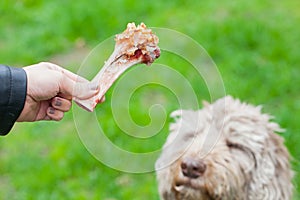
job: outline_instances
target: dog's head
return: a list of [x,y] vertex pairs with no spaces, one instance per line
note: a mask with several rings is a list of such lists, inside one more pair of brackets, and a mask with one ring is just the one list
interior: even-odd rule
[[283,145],[283,140],[272,132],[280,130],[279,126],[275,123],[269,121],[270,117],[260,112],[260,107],[256,107],[242,103],[229,97],[226,97],[212,104],[207,104],[202,110],[196,111],[176,111],[172,114],[175,119],[175,123],[170,126],[171,132],[163,148],[163,151],[156,163],[156,167],[160,193],[163,199],[198,199],[261,199],[264,197],[270,197],[267,199],[286,199],[290,197],[292,188],[291,181],[292,174],[289,165],[289,156],[287,151]]

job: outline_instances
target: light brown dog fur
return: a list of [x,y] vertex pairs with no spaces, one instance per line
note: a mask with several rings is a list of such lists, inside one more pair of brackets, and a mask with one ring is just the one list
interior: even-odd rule
[[293,174],[289,162],[289,154],[283,143],[283,139],[275,133],[283,130],[275,123],[270,121],[271,117],[269,115],[261,113],[261,107],[256,107],[246,104],[227,96],[211,104],[206,103],[203,109],[196,111],[180,110],[173,112],[172,116],[175,118],[175,123],[170,126],[170,134],[165,144],[161,155],[156,164],[157,177],[161,199],[168,200],[202,200],[211,199],[234,200],[258,200],[262,199],[271,200],[282,200],[291,199],[293,187],[291,181]]

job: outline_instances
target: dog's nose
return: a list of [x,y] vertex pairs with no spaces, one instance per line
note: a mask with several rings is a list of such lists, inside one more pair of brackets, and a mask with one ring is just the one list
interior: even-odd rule
[[196,160],[192,158],[186,158],[182,160],[181,164],[181,168],[183,175],[188,177],[191,178],[197,178],[203,174],[205,172],[206,168],[206,164],[202,161]]

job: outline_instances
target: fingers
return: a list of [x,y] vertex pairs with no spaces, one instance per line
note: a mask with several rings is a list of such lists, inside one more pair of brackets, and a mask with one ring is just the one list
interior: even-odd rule
[[64,112],[56,109],[52,107],[48,107],[47,112],[47,117],[46,115],[45,120],[52,120],[59,121],[63,118],[64,114]]
[[74,88],[73,92],[73,96],[79,99],[85,100],[86,99],[92,98],[94,96],[98,93],[100,88],[99,85],[95,85],[94,83],[90,82],[88,83],[77,83]]
[[64,114],[64,112],[66,112],[70,110],[72,103],[71,105],[71,101],[60,97],[56,97],[52,99],[50,107],[48,107],[47,111],[47,115],[45,118],[45,120],[52,120],[59,121],[63,118]]
[[63,77],[59,84],[60,93],[61,93],[68,96],[75,97],[79,99],[87,99],[92,97],[96,95],[99,91],[99,86],[95,85],[90,82],[86,83],[79,83],[74,81],[67,77]]
[[44,62],[41,63],[41,65],[45,66],[49,69],[51,69],[60,72],[62,76],[61,80],[59,82],[59,89],[60,95],[68,99],[72,99],[72,97],[75,97],[82,100],[90,98],[96,95],[99,91],[99,85],[96,85],[92,82],[90,82],[84,78],[77,75],[59,66],[52,63]]
[[47,62],[42,62],[38,64],[35,65],[39,65],[39,68],[45,68],[49,70],[54,70],[54,71],[59,73],[60,74],[60,78],[55,82],[57,83],[59,88],[58,87],[59,92],[58,94],[64,98],[69,99],[71,100],[73,97],[84,100],[87,99],[91,98],[96,95],[99,91],[100,88],[98,84],[96,86],[94,82],[90,82],[84,78],[77,75],[55,64]]
[[71,101],[60,97],[56,97],[52,99],[51,103],[52,107],[63,112],[66,112],[70,110],[72,103],[71,105]]

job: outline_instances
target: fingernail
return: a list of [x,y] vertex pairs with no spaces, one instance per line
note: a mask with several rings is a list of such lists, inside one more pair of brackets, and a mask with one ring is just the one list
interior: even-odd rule
[[55,113],[55,109],[52,107],[49,108],[49,113],[52,114],[54,114]]
[[62,103],[61,99],[58,99],[58,97],[55,101],[55,106],[59,106],[58,107],[62,105]]
[[91,84],[90,87],[91,90],[98,90],[100,86],[97,84]]

